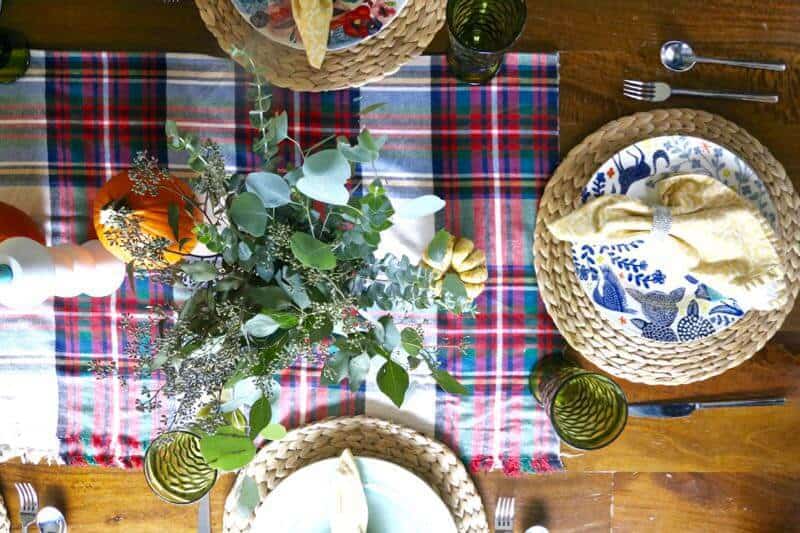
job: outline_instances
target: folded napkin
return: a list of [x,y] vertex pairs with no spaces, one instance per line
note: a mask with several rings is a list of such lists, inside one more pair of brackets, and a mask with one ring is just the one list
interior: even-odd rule
[[331,533],[366,533],[368,522],[368,507],[365,493],[355,460],[350,449],[345,449],[341,455],[337,468],[337,475],[334,489],[336,502],[331,520]]
[[548,223],[548,229],[558,239],[575,243],[612,244],[643,238],[659,241],[653,248],[674,270],[690,273],[722,294],[758,310],[770,310],[781,306],[786,299],[783,267],[774,246],[775,234],[766,219],[742,197],[722,183],[706,175],[687,174],[669,177],[656,183],[655,190],[662,205],[650,206],[639,200],[622,195],[607,195],[594,198],[573,212],[556,221]]

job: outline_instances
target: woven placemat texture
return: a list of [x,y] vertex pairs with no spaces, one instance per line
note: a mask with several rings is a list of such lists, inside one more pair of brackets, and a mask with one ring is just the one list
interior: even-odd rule
[[264,447],[247,467],[242,470],[226,501],[223,522],[223,532],[228,533],[249,532],[256,513],[246,517],[237,509],[239,486],[244,475],[256,479],[262,499],[284,479],[300,468],[320,460],[338,456],[347,447],[356,455],[374,457],[390,461],[413,472],[428,483],[438,493],[450,510],[460,533],[476,533],[489,531],[482,501],[466,469],[451,450],[439,442],[411,429],[383,420],[361,416],[329,419],[292,430],[287,436]]
[[[534,255],[538,283],[548,311],[569,344],[594,364],[615,376],[636,382],[664,385],[678,385],[707,379],[742,363],[758,351],[777,331],[792,308],[800,285],[800,200],[783,167],[759,141],[737,125],[716,115],[692,109],[668,109],[638,113],[608,123],[571,150],[548,183],[539,207],[535,232]],[[570,243],[556,241],[544,223],[560,218],[579,206],[581,190],[599,166],[620,149],[647,138],[670,134],[683,134],[704,138],[726,147],[747,161],[764,183],[772,198],[777,212],[778,251],[785,264],[788,297],[784,306],[771,312],[750,312],[733,325],[715,335],[687,343],[661,343],[638,336],[632,337],[603,318],[579,284],[573,265]]]
[[412,58],[421,55],[445,21],[446,0],[408,0],[404,8],[386,28],[355,46],[342,50],[328,52],[320,70],[312,68],[307,61],[305,51],[296,49],[274,42],[254,29],[236,9],[230,0],[196,0],[203,21],[225,51],[229,51],[235,46],[249,51],[257,65],[272,84],[300,91],[321,91],[360,86],[393,73]]

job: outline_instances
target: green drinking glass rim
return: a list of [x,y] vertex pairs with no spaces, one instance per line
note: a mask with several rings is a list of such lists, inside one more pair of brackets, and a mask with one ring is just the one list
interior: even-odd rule
[[143,467],[145,478],[151,490],[151,492],[164,502],[174,505],[192,505],[204,497],[215,485],[218,480],[219,472],[216,468],[211,467],[214,473],[209,489],[196,499],[191,501],[181,502],[172,501],[166,498],[156,491],[152,489],[152,485],[148,471],[147,464],[147,457],[156,442],[163,437],[180,433],[187,434],[200,440],[201,436],[189,430],[173,430],[162,433],[152,440],[145,453]]
[[446,17],[448,33],[454,39],[461,45],[470,50],[479,54],[488,55],[503,53],[516,43],[522,35],[527,19],[527,6],[524,0],[513,0],[522,6],[521,19],[521,23],[513,39],[501,49],[489,51],[476,48],[461,41],[452,30],[451,23],[453,19],[451,11],[453,5],[460,0],[447,0]]
[[[10,31],[4,28],[0,27],[0,48],[4,46],[8,46],[8,57],[9,61],[13,53],[15,44],[19,45],[17,49],[24,49],[25,53],[25,58],[24,67],[21,73],[16,77],[0,83],[1,84],[8,84],[13,83],[25,75],[30,67],[31,58],[29,46],[27,40],[19,33]],[[14,42],[15,36],[20,42]]]
[[[613,443],[622,433],[627,425],[628,413],[628,403],[626,395],[619,385],[611,379],[601,374],[582,369],[582,371],[574,374],[566,378],[558,387],[554,392],[548,415],[551,421],[553,427],[561,440],[577,450],[589,451],[599,449],[607,446]],[[594,376],[611,385],[614,390],[624,399],[624,415],[622,423],[617,433],[609,440],[600,446],[588,447],[578,446],[572,443],[572,441],[564,436],[556,424],[552,422],[554,418],[555,399],[558,395],[562,388],[576,378],[585,376],[588,375]]]

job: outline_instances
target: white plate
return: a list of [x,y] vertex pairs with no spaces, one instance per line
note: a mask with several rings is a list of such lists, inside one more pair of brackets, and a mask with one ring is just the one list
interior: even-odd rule
[[[632,336],[640,336],[660,342],[686,342],[712,335],[736,323],[749,309],[746,303],[729,298],[684,272],[676,272],[668,258],[660,257],[658,244],[645,239],[614,245],[573,245],[572,250],[575,271],[585,292],[606,319]],[[623,148],[598,168],[583,190],[581,198],[584,203],[594,197],[610,194],[625,194],[652,204],[656,199],[654,185],[658,180],[675,173],[705,173],[732,188],[754,205],[775,228],[776,224],[775,208],[767,189],[750,165],[728,149],[702,138],[677,135],[651,138]]]
[[[432,488],[414,474],[396,464],[372,458],[357,457],[356,461],[364,486],[369,508],[368,533],[417,533],[421,532],[456,533],[456,527],[448,508]],[[328,533],[330,529],[329,522],[334,506],[334,484],[338,457],[317,462],[300,469],[281,482],[264,500],[256,510],[251,531],[267,533]]]

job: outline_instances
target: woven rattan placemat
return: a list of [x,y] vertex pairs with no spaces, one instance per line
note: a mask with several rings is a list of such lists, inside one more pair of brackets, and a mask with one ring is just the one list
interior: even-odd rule
[[[775,334],[792,308],[800,285],[800,201],[783,167],[761,143],[737,125],[716,115],[692,109],[670,109],[639,113],[610,122],[586,138],[568,154],[548,183],[539,207],[535,232],[534,255],[538,284],[548,311],[568,343],[590,361],[613,375],[635,382],[664,385],[678,385],[707,379],[741,363],[757,352]],[[770,312],[749,312],[736,323],[715,335],[687,343],[663,343],[629,335],[604,319],[581,287],[575,273],[569,243],[556,241],[546,228],[546,222],[560,218],[580,205],[580,191],[599,166],[620,149],[647,138],[671,134],[684,134],[708,139],[731,150],[750,164],[768,189],[777,210],[778,252],[784,258],[789,296],[783,308]]]
[[308,64],[304,50],[297,50],[272,41],[255,30],[236,9],[231,0],[195,0],[203,21],[225,51],[231,50],[234,46],[248,50],[271,84],[299,91],[324,91],[359,86],[382,78],[395,72],[402,65],[423,52],[445,21],[446,0],[408,0],[404,8],[385,29],[355,46],[342,50],[328,52],[320,70],[314,69]]
[[441,443],[411,429],[383,420],[362,416],[342,418],[333,418],[295,429],[282,439],[271,443],[260,451],[254,460],[242,470],[226,501],[223,522],[223,532],[228,533],[249,532],[255,513],[246,518],[236,509],[239,485],[243,476],[250,476],[257,481],[261,500],[284,479],[300,468],[320,460],[338,456],[344,449],[349,448],[357,455],[374,457],[390,461],[410,470],[428,483],[438,493],[450,510],[460,533],[476,533],[489,531],[482,501],[466,469],[454,453]]

